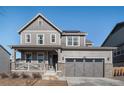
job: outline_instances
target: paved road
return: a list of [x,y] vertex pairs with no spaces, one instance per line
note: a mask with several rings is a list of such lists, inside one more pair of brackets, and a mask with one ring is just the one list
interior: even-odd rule
[[105,78],[96,78],[82,77],[68,77],[66,78],[69,86],[124,86],[124,81],[117,80]]

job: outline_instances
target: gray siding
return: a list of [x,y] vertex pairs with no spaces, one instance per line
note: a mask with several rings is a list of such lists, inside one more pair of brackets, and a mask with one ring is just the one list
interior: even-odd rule
[[[85,41],[85,36],[79,36],[80,38],[80,46],[77,47],[81,47],[85,46],[85,42],[84,39]],[[68,36],[62,36],[61,43],[64,48],[66,45],[66,37]],[[68,47],[70,47],[69,45]]]
[[[91,77],[89,76],[101,77],[105,76],[106,77],[112,77],[112,55],[112,51],[87,51],[89,50],[85,51],[74,51],[70,50],[72,51],[67,50],[69,51],[65,50],[67,51],[62,51],[61,58],[61,62],[64,63],[65,63],[65,67],[63,71],[65,71],[62,73],[65,73],[65,76],[84,76]],[[84,64],[80,63],[76,63],[75,66],[75,70],[73,64],[75,63],[69,63],[65,62],[66,57],[67,58],[100,58],[104,59],[104,65],[102,62],[92,63],[87,62],[87,63],[85,62]],[[106,65],[108,64],[111,64],[110,66]],[[76,71],[75,73],[73,72]],[[104,76],[103,74],[104,72]]]
[[[60,32],[59,32],[56,30],[50,25],[45,21],[43,19],[39,18],[37,19],[32,23],[23,31],[21,32],[20,37],[20,42],[22,45],[26,45],[24,44],[29,45],[36,45],[36,35],[39,34],[44,34],[44,45],[60,45],[61,41],[60,43]],[[25,43],[25,34],[31,34],[31,43]],[[56,43],[50,43],[50,34],[56,34]],[[38,20],[41,20],[41,25],[38,24]]]
[[[90,58],[104,58],[105,59],[105,63],[112,63],[112,51],[96,51],[98,50],[94,51],[96,50],[92,51],[87,51],[89,50],[85,51],[79,51],[69,50],[71,51],[67,50],[63,50],[61,56],[65,58],[71,57],[74,58],[72,57],[77,58],[75,57],[80,58],[85,58],[83,57]],[[61,59],[61,62],[64,63],[65,63],[65,61]],[[109,61],[108,59],[109,57]],[[71,55],[70,56],[70,54],[71,54]]]
[[[61,41],[60,40],[60,33],[56,31],[53,30],[44,32],[45,31],[41,30],[37,32],[23,32],[21,33],[22,37],[21,35],[22,40],[21,38],[22,42],[21,40],[22,43],[20,44],[25,45],[36,45],[37,44],[36,37],[37,39],[37,34],[43,34],[44,36],[44,45],[60,45]],[[31,34],[31,43],[25,43],[25,34]],[[50,40],[50,35],[52,34],[56,34],[56,43],[51,43]]]
[[[42,30],[40,29],[45,30],[55,30],[53,27],[40,17],[38,18],[25,29],[26,31],[29,30]],[[38,21],[39,23],[39,19],[41,21],[41,25],[39,25]]]
[[10,55],[4,50],[0,47],[0,73],[9,73],[10,71]]
[[116,46],[120,44],[124,43],[124,27],[120,29],[108,38],[108,39],[104,45],[105,46]]
[[[44,45],[59,45],[66,46],[66,36],[62,36],[62,38],[60,38],[61,36],[60,37],[60,32],[59,32],[47,22],[43,19],[40,17],[36,19],[30,24],[28,24],[30,25],[26,27],[25,30],[22,31],[20,35],[20,43],[23,45],[36,45],[36,38],[37,34],[44,34]],[[77,47],[81,47],[85,46],[85,36],[79,36],[80,38],[80,46]],[[31,34],[31,43],[25,43],[25,34]],[[51,43],[50,40],[50,35],[52,34],[56,34],[56,43]],[[41,21],[41,25],[39,25],[39,19]]]

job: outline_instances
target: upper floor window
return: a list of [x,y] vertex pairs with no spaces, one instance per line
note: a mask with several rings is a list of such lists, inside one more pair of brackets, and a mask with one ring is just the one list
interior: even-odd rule
[[72,40],[72,36],[68,36],[67,39],[67,44],[69,45],[73,45]]
[[80,42],[79,38],[81,37],[75,36],[67,36],[66,41],[66,45],[71,46],[79,46],[80,45],[79,41]]
[[25,43],[31,43],[31,34],[25,34]]
[[73,37],[73,45],[76,45],[74,46],[79,45],[79,40],[78,39],[80,38],[76,37]]
[[44,44],[44,35],[42,34],[37,34],[37,44]]
[[56,34],[51,34],[51,38],[50,39],[51,43],[56,43]]

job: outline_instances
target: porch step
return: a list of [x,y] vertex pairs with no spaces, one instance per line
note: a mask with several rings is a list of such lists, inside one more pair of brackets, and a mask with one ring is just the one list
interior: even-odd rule
[[48,70],[50,71],[46,71],[43,76],[42,79],[45,80],[58,80],[59,78],[59,77],[55,71],[54,71]]

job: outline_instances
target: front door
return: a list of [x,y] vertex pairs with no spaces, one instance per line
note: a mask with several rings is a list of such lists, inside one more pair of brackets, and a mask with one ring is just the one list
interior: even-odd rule
[[58,60],[58,56],[57,55],[53,55],[53,68],[56,69],[56,65]]
[[49,55],[49,65],[51,69],[53,65],[53,59],[52,55]]
[[49,55],[49,69],[57,70],[56,69],[56,65],[58,58],[58,56],[56,55]]

